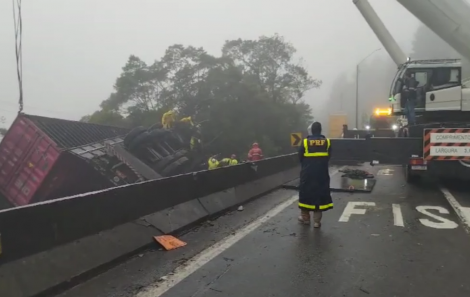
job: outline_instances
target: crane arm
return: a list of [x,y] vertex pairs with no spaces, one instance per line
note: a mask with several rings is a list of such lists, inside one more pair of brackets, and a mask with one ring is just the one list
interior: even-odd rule
[[416,17],[424,24],[465,58],[470,60],[470,5],[464,0],[397,0],[401,5]]
[[369,0],[353,0],[353,2],[376,35],[384,47],[398,67],[403,64],[407,62],[407,57],[390,33],[381,20],[368,1]]

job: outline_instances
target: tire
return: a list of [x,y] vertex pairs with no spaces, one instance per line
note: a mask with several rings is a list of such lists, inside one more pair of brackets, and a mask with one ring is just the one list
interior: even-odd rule
[[128,147],[129,150],[132,151],[134,150],[142,144],[149,138],[150,134],[146,131],[145,131],[141,133],[131,141]]
[[167,165],[178,159],[187,154],[187,151],[185,150],[179,150],[181,151],[177,151],[176,153],[163,158],[162,160],[158,161],[156,165],[155,166],[156,171],[159,172],[164,170]]
[[154,130],[156,130],[163,129],[163,125],[160,123],[156,123],[158,124],[155,124],[149,127],[147,131],[150,132]]
[[155,129],[149,132],[152,138],[162,138],[163,141],[171,132],[169,130],[161,129]]
[[137,136],[146,131],[145,127],[139,126],[130,131],[125,137],[124,140],[124,146],[127,147],[130,145],[130,144]]
[[175,131],[171,131],[171,133],[168,137],[173,140],[177,142],[175,143],[182,146],[184,146],[184,144],[185,144],[183,139],[179,134],[174,132]]
[[173,175],[178,172],[178,170],[188,162],[189,162],[189,159],[186,157],[181,157],[181,158],[167,166],[162,172],[162,175],[167,177]]

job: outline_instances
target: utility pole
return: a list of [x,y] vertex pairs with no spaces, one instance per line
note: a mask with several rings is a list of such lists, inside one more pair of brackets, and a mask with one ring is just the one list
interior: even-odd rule
[[356,94],[355,114],[356,112],[355,117],[356,128],[359,129],[359,67],[362,62],[363,62],[374,53],[382,49],[380,48],[378,48],[370,53],[356,65]]
[[359,128],[359,123],[358,125],[359,119],[358,121],[359,113],[359,62],[356,66],[356,83],[355,106],[355,126],[358,130]]
[[340,111],[343,111],[343,98],[344,92],[341,92],[340,99]]

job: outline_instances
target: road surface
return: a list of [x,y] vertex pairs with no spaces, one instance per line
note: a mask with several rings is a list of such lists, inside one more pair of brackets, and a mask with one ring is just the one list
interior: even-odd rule
[[[295,193],[287,190],[279,191],[245,206],[245,210],[219,219],[208,227],[184,235],[180,238],[188,243],[187,247],[171,252],[148,252],[61,295],[65,297],[91,296],[108,297],[200,297],[278,296],[359,297],[418,297],[470,296],[470,252],[469,217],[470,195],[461,187],[441,187],[435,183],[415,186],[405,184],[401,167],[380,167],[369,169],[377,175],[378,183],[371,194],[334,193],[335,208],[325,213],[321,230],[297,224],[298,209],[295,204]],[[233,232],[234,225],[240,228]]]

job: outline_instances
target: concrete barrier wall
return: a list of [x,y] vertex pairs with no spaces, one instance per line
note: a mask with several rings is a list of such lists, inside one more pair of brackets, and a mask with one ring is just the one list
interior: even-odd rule
[[4,263],[46,250],[86,236],[94,234],[137,219],[146,215],[160,211],[205,196],[264,178],[293,168],[298,165],[297,157],[293,154],[268,159],[254,163],[247,163],[215,170],[193,173],[131,185],[49,201],[22,207],[0,211],[0,228],[2,251],[0,258],[0,264]]
[[[164,206],[159,209],[153,203],[149,204],[157,211],[148,210],[144,215],[108,229],[99,231],[87,236],[81,235],[93,229],[88,226],[93,225],[98,218],[91,216],[74,222],[79,225],[70,230],[73,223],[66,222],[63,226],[57,225],[67,218],[65,214],[40,221],[38,214],[31,218],[46,225],[37,225],[37,230],[43,234],[50,232],[50,225],[54,226],[58,232],[55,238],[52,233],[47,239],[52,248],[34,253],[34,249],[25,250],[33,254],[16,260],[12,259],[7,263],[0,265],[0,291],[11,297],[25,297],[43,292],[92,271],[137,252],[150,244],[154,244],[153,236],[174,232],[207,218],[244,203],[249,200],[273,190],[298,177],[299,171],[297,156],[287,155],[258,162],[210,171],[206,171],[167,179],[165,186],[172,180],[181,180],[173,185],[193,191],[197,197],[193,199],[185,199],[191,195],[180,197],[163,195],[159,190],[158,181],[150,182],[145,184],[154,184],[155,188],[147,194],[155,199],[169,199],[171,203],[160,201]],[[120,222],[129,218],[129,214],[117,217],[109,212],[119,212],[121,207],[126,207],[130,204],[118,194],[114,194],[115,200],[121,202],[107,208],[108,212],[101,214],[101,218],[108,221],[107,226],[111,226],[110,217]],[[28,207],[39,211],[49,215],[52,210],[44,211],[43,207],[59,204],[55,209],[62,207],[66,212],[70,210],[64,205],[69,199]],[[81,239],[63,244],[50,239],[61,238],[61,233],[66,232],[67,229]],[[79,199],[86,199],[88,195],[95,195],[95,199],[106,198],[112,194],[92,193],[82,197],[73,197],[74,201],[70,207],[77,207]],[[147,199],[139,197],[144,193],[140,189],[137,194],[126,197],[136,203],[147,203]],[[194,185],[189,189],[184,183],[189,179]],[[140,208],[126,209],[140,215]],[[77,212],[86,213],[86,208],[78,208]],[[123,188],[116,188],[109,191],[124,191]],[[87,201],[86,207],[92,207],[92,203]],[[79,224],[85,224],[86,228],[81,228]],[[0,222],[6,222],[1,220],[3,216],[0,212]],[[30,222],[22,226],[32,226]],[[129,194],[128,188],[123,194]],[[103,200],[97,206],[102,207]],[[46,247],[43,242],[40,248]],[[17,243],[25,242],[18,239]],[[75,214],[73,218],[80,218]],[[100,229],[105,225],[100,224]],[[73,238],[70,234],[67,238]]]

